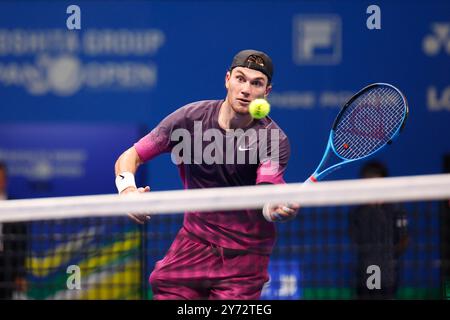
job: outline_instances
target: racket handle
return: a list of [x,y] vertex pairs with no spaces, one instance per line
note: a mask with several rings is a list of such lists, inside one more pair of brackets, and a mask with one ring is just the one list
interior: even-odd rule
[[303,183],[306,184],[310,184],[318,182],[318,181],[314,175],[312,175]]

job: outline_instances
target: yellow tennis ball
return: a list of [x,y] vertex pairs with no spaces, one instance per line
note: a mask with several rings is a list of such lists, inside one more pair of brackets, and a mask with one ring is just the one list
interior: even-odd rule
[[270,105],[267,100],[260,98],[261,99],[256,99],[252,101],[249,105],[249,112],[253,118],[257,119],[261,119],[265,117],[269,114],[270,110]]

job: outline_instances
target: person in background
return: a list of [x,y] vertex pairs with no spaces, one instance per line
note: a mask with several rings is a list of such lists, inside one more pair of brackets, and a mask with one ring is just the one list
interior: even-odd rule
[[[355,207],[350,213],[349,218],[350,236],[353,242],[356,246],[357,255],[356,286],[357,299],[394,299],[398,288],[398,280],[399,268],[398,259],[403,254],[407,247],[409,239],[408,238],[407,226],[408,222],[406,213],[399,204],[385,203],[374,203]],[[388,176],[387,169],[384,164],[378,161],[371,161],[364,164],[359,175],[364,179],[373,178],[383,178]],[[380,288],[369,288],[367,281],[369,277],[374,273],[368,267],[375,265],[379,267],[381,277],[380,282]]]

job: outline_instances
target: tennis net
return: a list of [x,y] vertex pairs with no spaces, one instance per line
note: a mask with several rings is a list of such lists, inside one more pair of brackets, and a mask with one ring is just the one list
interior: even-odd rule
[[[277,241],[272,254],[269,266],[270,279],[263,288],[261,299],[368,299],[372,298],[407,299],[447,299],[450,295],[450,208],[450,175],[421,176],[324,182],[308,185],[296,184],[231,188],[155,192],[130,196],[107,195],[1,201],[0,206],[0,253],[0,290],[2,299],[152,299],[152,291],[148,278],[157,261],[163,258],[183,222],[183,211],[230,210],[241,208],[261,208],[264,203],[294,201],[303,205],[299,215],[292,221],[277,224]],[[153,218],[145,225],[135,224],[126,216],[126,212],[147,212],[149,207]]]

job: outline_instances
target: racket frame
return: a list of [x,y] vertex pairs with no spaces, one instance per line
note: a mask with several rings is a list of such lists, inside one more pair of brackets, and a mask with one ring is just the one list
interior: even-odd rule
[[[404,128],[409,114],[409,107],[405,96],[399,89],[392,85],[387,83],[374,83],[365,87],[352,96],[343,107],[334,121],[332,128],[330,132],[326,148],[321,161],[314,172],[305,182],[311,183],[312,182],[316,182],[321,180],[332,172],[342,167],[342,166],[358,160],[366,159],[372,156],[376,153],[380,151],[393,142]],[[333,137],[337,126],[346,109],[352,104],[352,102],[365,92],[376,86],[387,86],[393,89],[399,93],[403,100],[405,110],[401,125],[397,129],[388,142],[387,142],[382,146],[363,157],[353,159],[349,159],[339,156],[333,144]],[[332,156],[338,162],[321,171],[326,163],[330,160]]]

